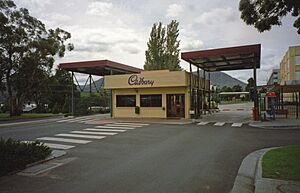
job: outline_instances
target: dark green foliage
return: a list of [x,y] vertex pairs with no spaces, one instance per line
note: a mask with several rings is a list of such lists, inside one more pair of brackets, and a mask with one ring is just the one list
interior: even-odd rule
[[[81,97],[76,99],[75,114],[76,115],[86,115],[94,113],[108,113],[109,111],[110,110],[105,108],[109,106],[109,93],[106,92],[102,90],[99,94],[96,94],[92,93],[91,95],[88,93],[84,94],[83,93]],[[89,107],[100,107],[94,110],[93,110]]]
[[0,176],[7,174],[10,172],[18,170],[23,169],[29,164],[43,159],[47,157],[51,153],[51,149],[40,142],[36,141],[32,143],[25,143],[18,140],[8,139],[6,140],[1,138],[0,141]]
[[73,49],[73,45],[64,43],[71,38],[71,34],[61,29],[47,29],[43,23],[30,15],[28,10],[24,8],[17,8],[13,1],[9,0],[2,0],[0,3],[0,75],[1,84],[5,80],[6,86],[0,85],[0,92],[4,90],[8,93],[10,106],[10,112],[11,116],[20,115],[23,103],[27,100],[36,100],[41,94],[41,89],[45,87],[45,82],[50,73],[54,63],[54,59],[56,56],[60,57],[64,56],[65,51]]
[[294,23],[294,27],[298,29],[298,34],[300,34],[300,0],[240,0],[239,9],[241,12],[241,18],[245,21],[247,25],[253,25],[259,32],[263,32],[267,30],[270,30],[273,25],[281,25],[281,19],[289,13],[293,16],[297,18]]
[[242,86],[238,85],[235,85],[232,87],[232,91],[235,92],[242,92],[243,90]]
[[147,44],[148,48],[145,53],[146,60],[144,67],[145,70],[160,70],[164,69],[175,70],[181,70],[179,63],[180,63],[179,56],[179,45],[180,41],[178,40],[179,32],[178,27],[179,23],[174,20],[166,26],[168,27],[163,27],[162,23],[154,24],[151,31],[149,41]]

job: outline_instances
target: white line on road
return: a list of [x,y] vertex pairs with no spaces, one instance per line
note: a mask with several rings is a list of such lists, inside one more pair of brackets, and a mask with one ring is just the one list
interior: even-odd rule
[[119,124],[106,124],[106,126],[113,126],[126,127],[144,127],[142,125],[138,125],[126,124],[121,124],[123,125]]
[[121,122],[117,122],[113,124],[120,125],[124,125],[122,124],[127,125],[136,125],[143,126],[147,126],[150,124],[137,123],[133,123]]
[[96,126],[96,128],[101,128],[114,129],[124,129],[129,130],[134,129],[136,128],[130,127],[119,127],[115,126],[117,127],[111,126]]
[[96,132],[82,131],[73,131],[70,133],[80,134],[84,134],[99,135],[115,135],[119,133],[107,132]]
[[206,125],[210,122],[201,122],[196,125]]
[[232,127],[240,127],[244,124],[242,123],[234,123],[233,122]]
[[36,139],[40,140],[44,141],[42,140],[55,141],[66,142],[71,143],[86,144],[92,142],[87,140],[70,139],[65,138],[49,137],[41,137],[43,138],[38,138]]
[[51,143],[44,143],[45,145],[53,149],[63,149],[64,150],[73,148],[76,146],[66,145]]
[[56,134],[55,136],[71,137],[83,138],[94,139],[102,139],[106,137],[104,136],[99,136],[85,135],[70,134],[66,134],[62,133],[63,134]]
[[104,131],[107,132],[105,131],[112,132],[124,132],[128,130],[113,129],[98,129],[88,128],[83,130],[90,131]]
[[213,125],[215,126],[222,126],[226,123],[224,122],[218,122]]

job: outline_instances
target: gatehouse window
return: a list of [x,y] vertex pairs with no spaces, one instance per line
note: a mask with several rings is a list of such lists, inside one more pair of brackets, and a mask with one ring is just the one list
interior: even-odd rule
[[117,95],[116,98],[116,106],[119,107],[135,107],[136,105],[136,95]]
[[160,94],[156,94],[152,95],[140,95],[140,103],[141,107],[161,107],[162,105],[162,95]]

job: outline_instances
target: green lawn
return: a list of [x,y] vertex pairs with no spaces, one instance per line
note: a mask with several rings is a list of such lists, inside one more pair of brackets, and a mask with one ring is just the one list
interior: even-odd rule
[[276,149],[270,151],[265,154],[262,160],[262,163],[263,177],[268,178],[278,179],[285,180],[289,180],[300,181],[300,146],[289,146],[285,147]]
[[9,114],[5,113],[0,113],[0,121],[19,120],[17,119],[30,119],[47,117],[56,116],[60,116],[63,114],[58,114],[42,113],[29,113],[23,114],[20,116],[10,117]]

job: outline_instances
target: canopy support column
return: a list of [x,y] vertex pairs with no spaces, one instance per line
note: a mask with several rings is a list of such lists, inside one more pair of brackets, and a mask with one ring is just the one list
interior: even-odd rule
[[206,115],[207,106],[206,103],[206,72],[207,71],[203,70],[204,84],[204,86],[203,90],[204,88],[204,93],[203,102],[204,106],[203,104],[204,108],[203,107],[204,110],[204,115]]
[[190,62],[190,111],[189,111],[191,118],[193,118],[191,113],[193,109],[193,103],[194,103],[193,99],[193,95],[192,82],[192,65]]
[[72,78],[71,93],[71,111],[73,117],[74,115],[74,74],[72,71]]
[[253,67],[253,71],[254,87],[254,102],[253,117],[254,120],[257,121],[259,120],[259,104],[258,100],[257,85],[257,77],[256,70],[256,66],[254,63]]
[[201,102],[200,93],[200,71],[198,66],[197,68],[197,75],[198,79],[197,84],[197,118],[201,117],[200,116],[200,106]]
[[209,93],[208,100],[208,105],[209,111],[210,113],[211,105],[211,91],[210,86],[211,88],[210,76],[210,72],[208,72],[208,80],[209,86],[208,84],[209,88],[208,89]]

